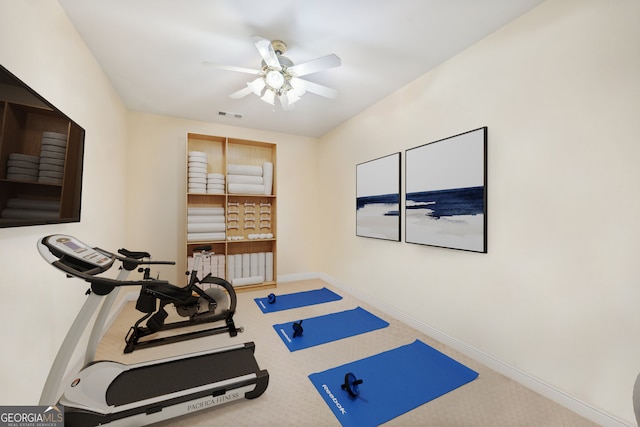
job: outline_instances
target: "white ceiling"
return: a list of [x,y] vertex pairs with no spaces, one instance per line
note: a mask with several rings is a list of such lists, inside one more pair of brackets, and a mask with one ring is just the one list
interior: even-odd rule
[[[539,4],[544,0],[161,0],[58,0],[121,97],[130,110],[314,137],[322,135]],[[261,59],[252,40],[253,35],[285,41],[288,46],[287,57],[298,64],[332,53],[341,57],[342,66],[306,76],[305,79],[337,89],[338,97],[332,100],[308,92],[296,103],[294,111],[282,111],[279,105],[271,106],[252,94],[239,100],[229,98],[229,94],[242,88],[256,76],[204,66],[203,61],[259,69]],[[219,115],[219,111],[240,114],[242,118]]]

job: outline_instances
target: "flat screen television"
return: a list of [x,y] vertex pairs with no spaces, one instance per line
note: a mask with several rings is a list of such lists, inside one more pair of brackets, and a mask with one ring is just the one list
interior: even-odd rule
[[85,130],[0,64],[0,228],[74,222],[80,222],[84,144]]

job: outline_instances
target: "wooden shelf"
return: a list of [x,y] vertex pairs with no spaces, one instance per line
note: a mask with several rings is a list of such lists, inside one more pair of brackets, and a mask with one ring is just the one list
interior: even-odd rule
[[[55,223],[78,222],[80,218],[80,208],[84,143],[84,130],[6,70],[0,66],[0,80],[4,82],[0,87],[0,220],[0,227],[7,227]],[[57,134],[55,141],[49,138],[48,132]],[[60,180],[56,182],[42,182],[48,179]],[[52,150],[57,150],[56,154],[48,154]],[[25,156],[31,160],[25,161]]]
[[[187,137],[187,175],[185,189],[188,221],[190,208],[213,208],[224,215],[224,241],[217,235],[211,240],[204,239],[195,241],[189,239],[189,222],[185,226],[187,236],[186,257],[190,256],[196,246],[210,244],[214,253],[224,256],[225,267],[223,278],[233,283],[234,279],[246,278],[247,268],[237,270],[236,260],[249,258],[262,260],[258,269],[273,269],[263,276],[262,282],[234,287],[239,291],[272,288],[276,286],[276,252],[277,240],[275,227],[276,223],[276,144],[215,136],[189,133]],[[272,163],[273,169],[270,194],[240,194],[228,192],[228,165],[257,166],[262,167],[266,163]],[[222,194],[207,194],[189,191],[190,172],[193,178],[200,179],[199,172],[191,173],[189,152],[198,152],[206,154],[206,174],[218,174],[224,177],[224,189]],[[257,266],[253,265],[248,271],[255,273]],[[268,257],[272,257],[271,264],[265,261]],[[238,277],[239,271],[243,271],[242,275]],[[221,233],[217,227],[215,233]],[[196,230],[195,224],[190,225]],[[202,166],[193,164],[197,168]],[[256,234],[261,238],[254,238]]]

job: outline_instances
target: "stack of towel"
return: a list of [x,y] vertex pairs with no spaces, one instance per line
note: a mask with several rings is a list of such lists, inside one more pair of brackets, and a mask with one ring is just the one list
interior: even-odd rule
[[38,180],[40,158],[37,156],[28,155],[19,153],[10,153],[7,163],[7,168],[6,179],[19,181],[34,182]]
[[250,194],[271,195],[273,184],[273,164],[270,162],[265,162],[262,166],[231,164],[227,165],[227,177],[228,193],[233,194]]
[[38,178],[38,182],[42,183],[57,184],[62,184],[64,172],[64,164],[66,155],[67,141],[67,135],[55,132],[43,132],[42,136]]
[[[219,254],[211,254],[201,258],[199,263],[197,277],[201,279],[208,275],[209,273],[215,277],[225,279],[225,255]],[[188,270],[192,272],[194,264],[194,256],[188,256]]]
[[193,151],[189,151],[188,156],[188,193],[195,194],[206,194],[207,186],[207,155],[205,152]]
[[21,198],[11,198],[6,201],[6,206],[0,213],[0,217],[7,219],[50,220],[59,219],[60,202],[58,201]]
[[224,194],[225,190],[225,178],[224,174],[214,173],[208,173],[207,176],[207,181],[206,194]]
[[187,242],[210,241],[215,241],[226,240],[226,235],[225,212],[224,207],[187,207]]
[[260,252],[258,253],[250,253],[231,255],[227,255],[227,280],[234,286],[241,286],[257,284],[264,282],[270,282],[274,280],[273,273],[273,252]]

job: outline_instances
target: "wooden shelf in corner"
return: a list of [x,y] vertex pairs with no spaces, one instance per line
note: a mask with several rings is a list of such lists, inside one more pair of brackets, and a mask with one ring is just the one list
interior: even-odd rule
[[[212,244],[216,254],[225,256],[224,279],[230,281],[234,274],[228,271],[229,255],[237,255],[273,253],[273,277],[277,278],[277,240],[276,225],[277,221],[276,158],[277,145],[273,143],[236,139],[226,137],[188,133],[187,137],[185,191],[187,208],[205,208],[209,207],[224,208],[225,240],[216,240],[210,241],[202,240],[187,242],[185,249],[185,263],[195,245]],[[266,163],[273,164],[272,187],[272,195],[227,193],[228,165],[262,166]],[[225,194],[189,193],[189,152],[206,153],[206,173],[224,176]],[[276,288],[276,281],[267,281],[259,284],[236,286],[237,292]],[[273,238],[250,239],[251,234],[271,234]],[[188,226],[185,222],[184,228],[186,241]],[[261,212],[261,203],[263,203],[264,212]],[[265,219],[264,224],[260,223],[260,219]],[[249,207],[253,204],[254,213]],[[194,153],[196,159],[199,154]]]

